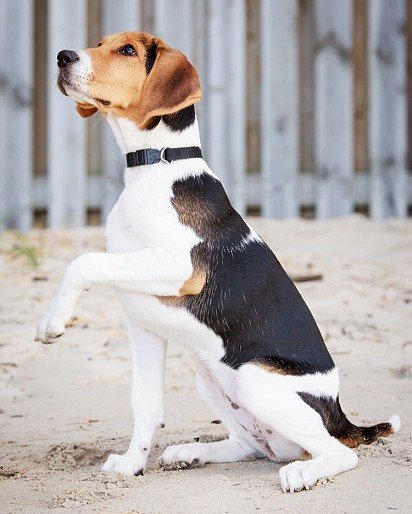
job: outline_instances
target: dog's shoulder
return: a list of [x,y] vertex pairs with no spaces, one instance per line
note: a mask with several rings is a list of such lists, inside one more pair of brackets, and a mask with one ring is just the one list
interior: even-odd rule
[[182,177],[174,182],[172,188],[172,203],[178,214],[181,223],[190,227],[205,241],[229,245],[250,235],[251,229],[242,217],[233,207],[220,180],[210,172],[205,170],[200,173],[196,173]]

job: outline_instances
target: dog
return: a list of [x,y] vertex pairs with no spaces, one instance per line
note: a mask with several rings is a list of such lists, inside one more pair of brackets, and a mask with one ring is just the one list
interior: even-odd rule
[[64,50],[58,53],[58,85],[62,93],[75,101],[78,113],[85,118],[99,112],[106,118],[127,161],[124,179],[125,187],[107,219],[107,253],[89,253],[78,257],[67,267],[62,283],[38,325],[36,340],[49,344],[63,334],[72,319],[74,306],[81,292],[98,284],[106,284],[118,290],[121,302],[127,315],[132,357],[132,405],[134,425],[130,446],[124,455],[110,455],[101,469],[129,475],[143,475],[156,428],[164,426],[163,385],[166,345],[170,339],[191,348],[197,359],[196,383],[199,394],[229,430],[228,438],[217,442],[174,445],[167,448],[159,461],[164,468],[185,467],[206,463],[235,462],[255,453],[281,463],[293,461],[280,468],[280,485],[285,493],[311,488],[318,480],[355,468],[359,459],[353,448],[400,430],[400,419],[396,414],[387,422],[367,427],[357,427],[347,419],[339,404],[339,375],[311,312],[272,251],[232,206],[221,182],[202,158],[199,133],[194,104],[201,100],[201,88],[196,70],[184,55],[158,38],[145,33],[126,32],[104,37],[97,47],[80,51]]

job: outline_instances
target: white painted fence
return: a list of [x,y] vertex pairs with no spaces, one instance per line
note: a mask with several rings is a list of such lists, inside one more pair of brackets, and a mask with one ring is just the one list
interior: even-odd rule
[[[368,0],[368,49],[367,53],[369,137],[368,142],[369,170],[354,171],[353,88],[353,0],[303,0],[312,15],[313,60],[308,69],[313,69],[313,148],[315,163],[314,170],[301,170],[300,156],[302,83],[300,74],[302,53],[300,42],[302,0],[288,0],[0,0],[0,227],[27,230],[32,226],[35,212],[46,211],[48,227],[81,226],[87,222],[87,210],[98,210],[104,220],[122,187],[121,173],[123,161],[107,127],[96,127],[77,116],[70,100],[63,98],[55,86],[56,54],[62,48],[83,48],[96,43],[100,35],[126,30],[145,30],[157,34],[187,54],[200,72],[204,99],[198,108],[204,151],[209,164],[224,181],[234,204],[240,212],[258,208],[265,216],[286,217],[299,215],[302,206],[312,208],[316,217],[323,218],[348,214],[358,206],[366,206],[375,219],[393,216],[405,217],[411,204],[411,178],[407,171],[406,19],[407,0]],[[246,94],[250,87],[260,95],[260,170],[246,170],[248,146],[246,142],[247,123]],[[34,52],[40,12],[47,16],[47,108],[34,103],[32,94],[40,64],[41,54]],[[260,18],[259,45],[260,73],[247,80],[248,8],[259,8]],[[33,122],[33,112],[47,120],[47,141],[39,142],[47,147],[46,170],[34,169],[33,148],[39,141]],[[90,145],[98,145],[100,168],[97,173],[90,173]],[[91,34],[91,17],[97,25],[99,34]]]

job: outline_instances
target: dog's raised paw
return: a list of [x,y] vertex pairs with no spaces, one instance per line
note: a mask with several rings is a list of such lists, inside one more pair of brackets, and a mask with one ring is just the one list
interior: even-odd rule
[[37,324],[37,330],[35,339],[35,342],[39,341],[45,344],[51,344],[65,333],[67,327],[71,326],[73,322],[73,317],[63,313],[58,316],[52,309],[52,312],[49,308]]
[[39,323],[37,330],[36,336],[34,340],[36,342],[40,342],[44,344],[51,344],[55,342],[55,340],[62,336],[65,332],[65,325],[56,326],[52,326],[48,325],[47,326],[43,326]]

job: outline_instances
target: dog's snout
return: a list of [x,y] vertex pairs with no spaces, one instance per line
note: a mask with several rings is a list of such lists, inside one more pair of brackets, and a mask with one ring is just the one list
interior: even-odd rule
[[63,68],[67,66],[67,64],[78,61],[79,57],[76,52],[75,52],[71,50],[63,50],[58,53],[57,58],[57,63],[59,68]]

